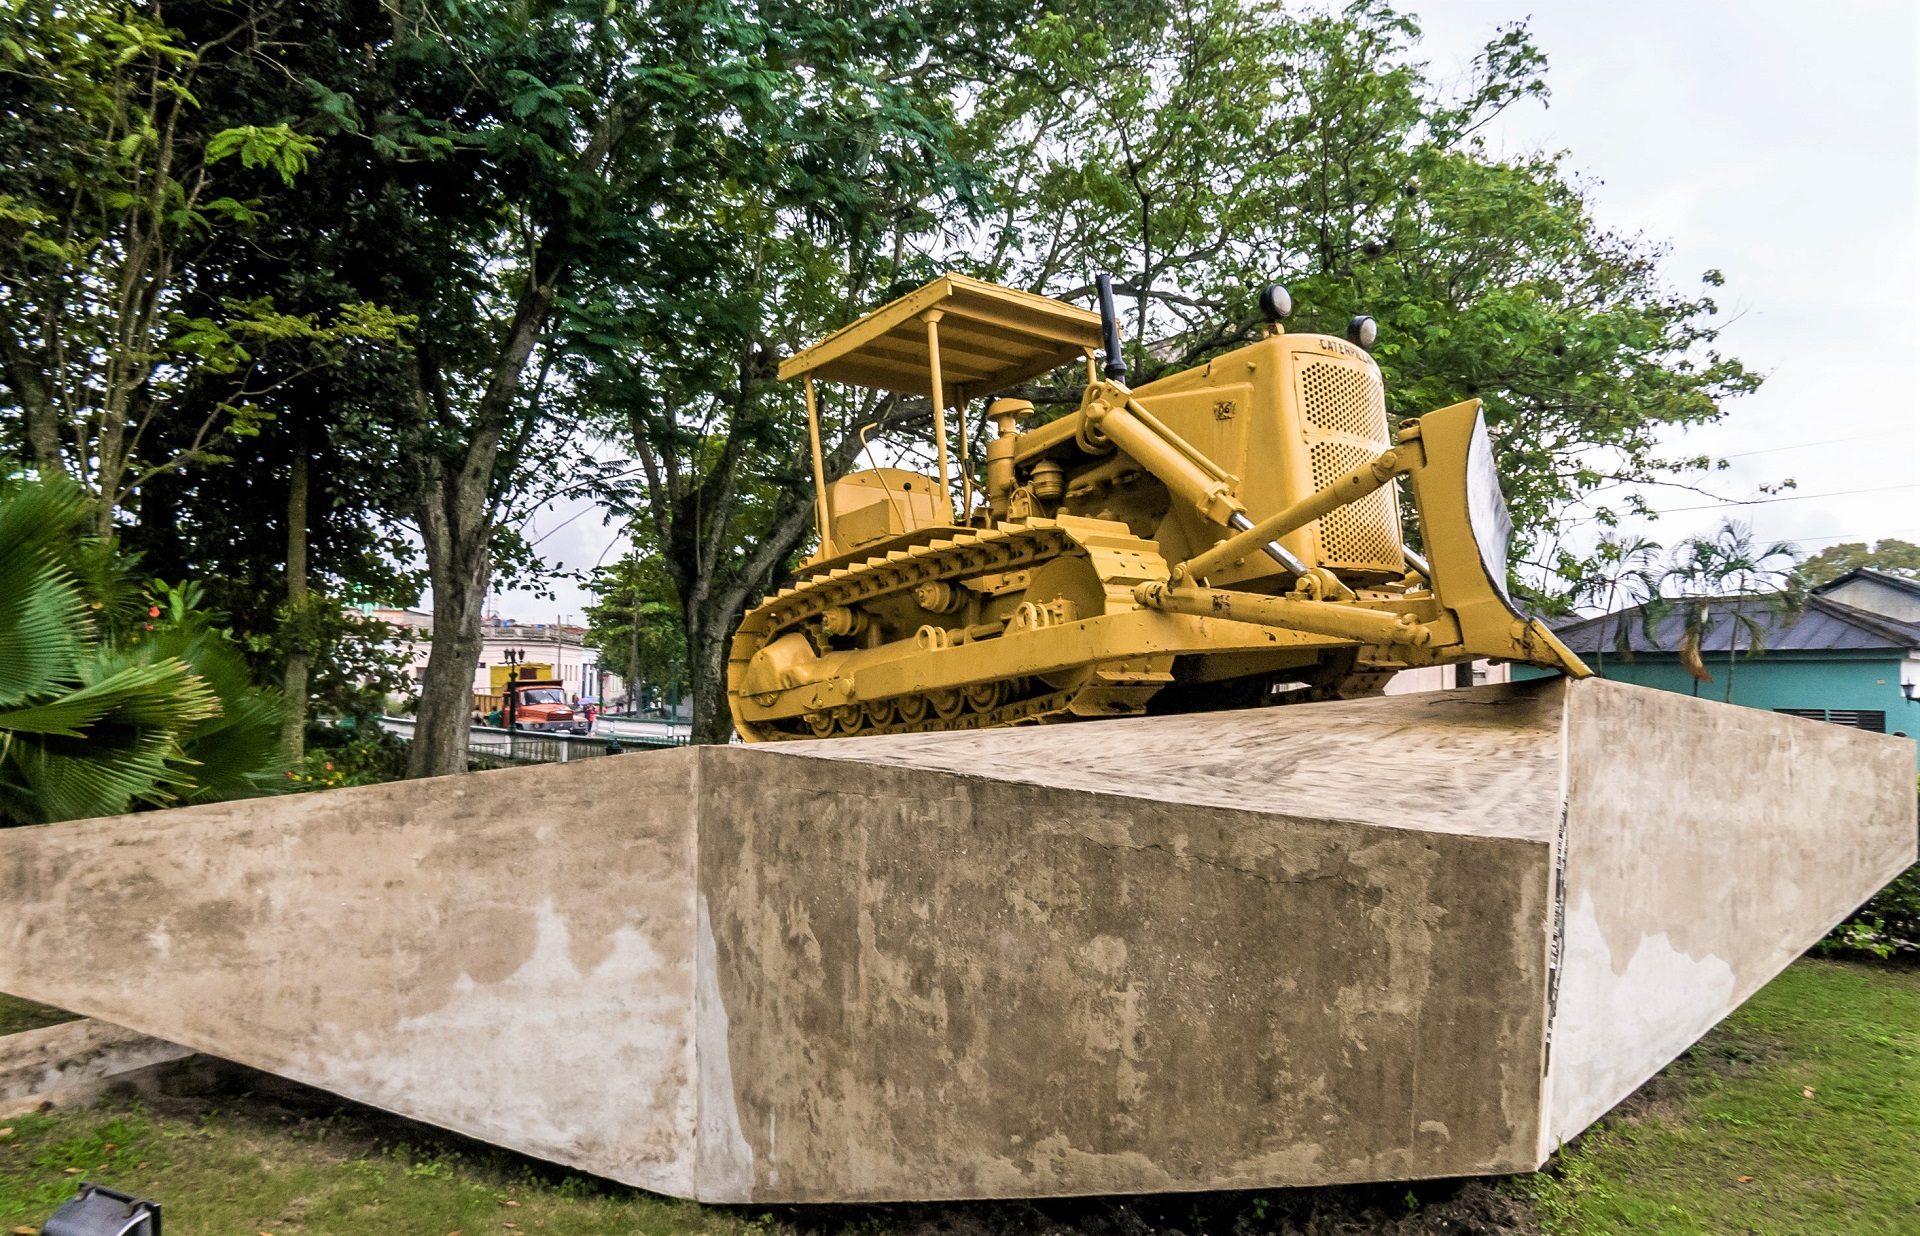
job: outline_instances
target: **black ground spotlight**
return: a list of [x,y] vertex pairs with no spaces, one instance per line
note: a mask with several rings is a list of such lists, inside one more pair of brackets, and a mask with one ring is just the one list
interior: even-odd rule
[[61,1206],[48,1220],[42,1229],[42,1236],[162,1236],[162,1209],[159,1203],[139,1198],[99,1185],[83,1182],[77,1195]]

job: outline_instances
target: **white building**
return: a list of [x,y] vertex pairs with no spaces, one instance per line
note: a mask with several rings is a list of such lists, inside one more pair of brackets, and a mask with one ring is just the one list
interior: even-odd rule
[[[483,628],[483,648],[474,674],[473,689],[476,694],[493,694],[494,669],[508,665],[507,652],[516,651],[524,665],[548,668],[542,676],[560,678],[566,692],[600,700],[605,686],[599,669],[599,651],[583,643],[587,628],[569,624],[524,623],[489,618]],[[408,675],[416,684],[423,679],[431,648],[432,615],[412,610],[374,609],[370,616],[401,629],[410,661]]]
[[1400,671],[1389,680],[1383,694],[1394,695],[1451,689],[1463,686],[1477,686],[1510,681],[1510,664],[1503,662],[1497,664],[1483,658],[1464,665],[1429,666]]

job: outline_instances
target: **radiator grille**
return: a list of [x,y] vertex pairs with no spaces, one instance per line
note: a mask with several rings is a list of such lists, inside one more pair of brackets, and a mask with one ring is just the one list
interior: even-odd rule
[[[1312,482],[1316,489],[1324,488],[1345,473],[1370,461],[1390,445],[1383,389],[1374,376],[1352,367],[1311,359],[1300,370],[1301,409],[1308,442]],[[1397,485],[1391,484],[1362,499],[1323,516],[1318,523],[1324,565],[1400,570],[1402,566]]]

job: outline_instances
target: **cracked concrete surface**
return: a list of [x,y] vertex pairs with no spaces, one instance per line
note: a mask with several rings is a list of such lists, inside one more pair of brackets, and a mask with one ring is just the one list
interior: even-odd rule
[[1246,712],[946,735],[688,750],[0,832],[0,990],[60,1005],[543,1157],[663,1192],[715,1201],[821,1201],[1014,1196],[1309,1184],[1528,1169],[1677,1053],[1915,855],[1911,748],[1905,742],[1591,680]]

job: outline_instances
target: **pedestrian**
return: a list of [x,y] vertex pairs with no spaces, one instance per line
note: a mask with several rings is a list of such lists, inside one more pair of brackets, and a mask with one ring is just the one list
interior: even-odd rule
[[502,720],[502,713],[500,707],[496,705],[487,713],[486,723],[493,728],[500,728]]
[[590,699],[584,706],[584,710],[588,728],[590,732],[593,728],[597,710],[596,706]]

